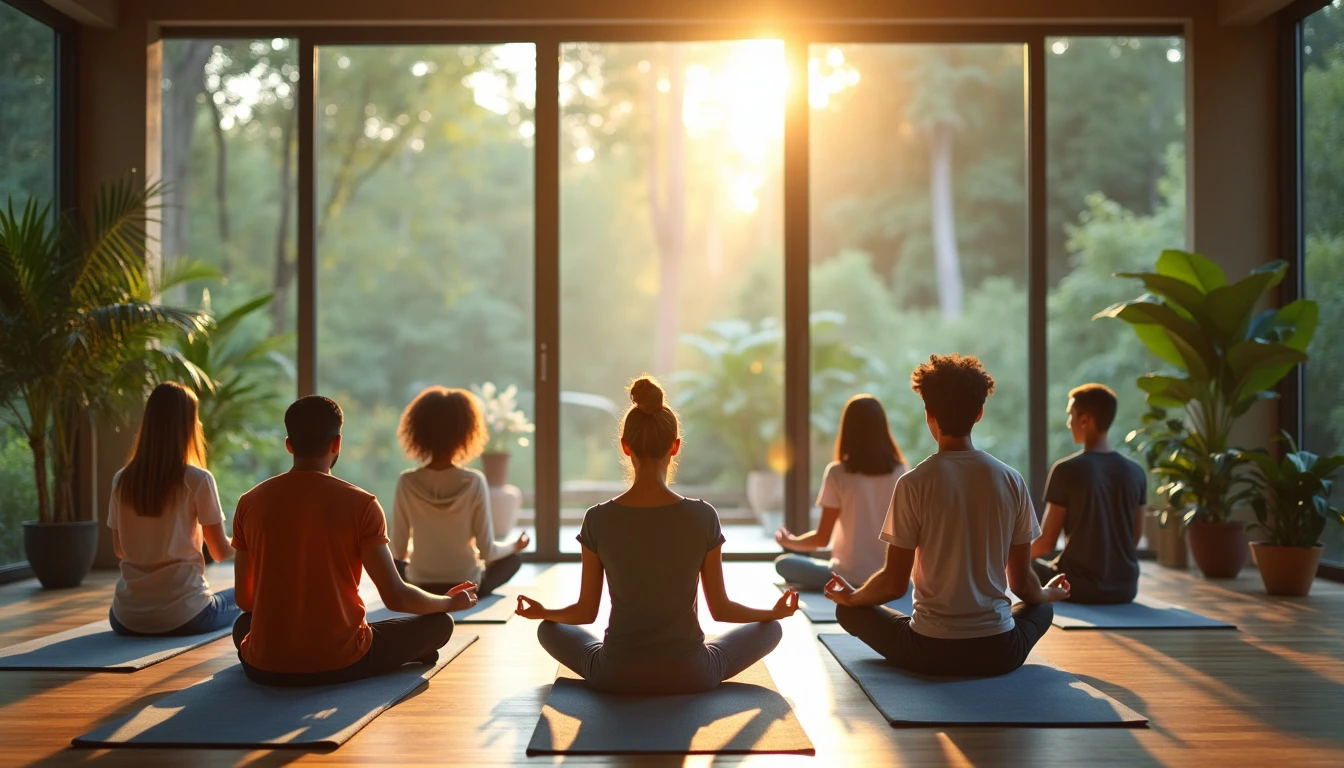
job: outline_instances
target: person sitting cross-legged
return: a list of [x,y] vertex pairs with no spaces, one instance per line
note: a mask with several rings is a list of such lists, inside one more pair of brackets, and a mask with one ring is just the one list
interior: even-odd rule
[[[1028,488],[1019,473],[986,452],[974,449],[970,431],[983,415],[986,398],[993,392],[994,381],[974,356],[936,355],[913,371],[912,387],[924,400],[927,426],[938,445],[938,451],[899,478],[880,537],[887,545],[884,568],[857,589],[840,576],[833,576],[824,593],[837,604],[836,615],[840,626],[902,669],[926,675],[981,677],[1005,674],[1019,668],[1053,621],[1052,602],[1067,598],[1070,586],[1062,573],[1043,588],[1031,566],[1030,544],[1039,532]],[[905,594],[913,575],[913,615],[905,616],[882,605]],[[1023,603],[1011,607],[1007,592],[1009,585]]]
[[[475,583],[458,584],[445,596],[437,596],[405,583],[399,576],[390,553],[383,510],[373,495],[330,474],[341,450],[342,411],[333,400],[310,395],[293,403],[285,413],[286,447],[294,456],[293,468],[254,487],[239,500],[234,525],[235,599],[244,612],[234,624],[233,636],[245,674],[256,683],[278,686],[301,686],[343,683],[395,670],[408,663],[436,664],[439,650],[451,637],[455,623],[447,614],[476,604]],[[367,571],[387,609],[417,615],[369,623],[359,591],[362,570]]]
[[[1116,393],[1101,384],[1087,384],[1073,389],[1069,394],[1067,426],[1075,442],[1084,446],[1083,450],[1053,464],[1045,488],[1046,509],[1041,525],[1042,533],[1032,545],[1033,566],[1041,580],[1049,580],[1061,571],[1069,574],[1071,585],[1070,602],[1097,604],[1120,604],[1132,602],[1138,593],[1139,566],[1136,546],[1143,534],[1147,489],[1146,475],[1141,465],[1111,449],[1107,434],[1117,411]],[[1066,538],[1062,552],[1054,552],[1061,530]]]

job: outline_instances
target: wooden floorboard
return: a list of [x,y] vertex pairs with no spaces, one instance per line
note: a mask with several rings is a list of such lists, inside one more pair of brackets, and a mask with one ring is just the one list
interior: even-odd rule
[[[785,640],[766,661],[781,693],[790,700],[816,748],[816,757],[528,758],[523,754],[557,666],[535,643],[535,623],[516,618],[506,624],[459,627],[482,637],[416,695],[383,714],[341,748],[328,753],[207,750],[75,750],[68,740],[222,669],[236,660],[227,640],[213,643],[133,674],[0,672],[0,766],[153,766],[410,765],[719,765],[1066,766],[1344,766],[1344,585],[1318,580],[1309,599],[1265,597],[1253,565],[1237,581],[1211,582],[1146,563],[1141,587],[1146,593],[1240,625],[1242,631],[1047,632],[1037,652],[1150,718],[1152,727],[1143,730],[1011,728],[892,729],[814,636],[818,630],[800,614],[785,621]],[[96,572],[81,589],[46,593],[30,581],[0,587],[0,648],[105,617],[115,573]],[[740,601],[767,604],[777,598],[769,563],[726,564],[731,593]],[[577,586],[578,564],[527,567],[518,577],[543,599],[569,596]],[[706,632],[723,629],[705,619]]]

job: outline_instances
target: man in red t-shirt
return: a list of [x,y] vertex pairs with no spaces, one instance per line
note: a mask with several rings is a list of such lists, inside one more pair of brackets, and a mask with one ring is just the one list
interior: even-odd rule
[[[232,633],[246,675],[257,683],[282,686],[320,685],[346,682],[394,670],[407,663],[436,664],[439,650],[450,638],[455,624],[447,614],[476,604],[476,584],[459,584],[445,596],[437,596],[405,583],[397,572],[389,549],[383,510],[373,495],[330,474],[340,453],[343,416],[338,404],[328,398],[308,395],[291,405],[285,415],[286,447],[294,457],[292,470],[258,484],[239,500],[234,522],[235,598],[242,611]],[[364,603],[358,593],[362,569],[368,572],[386,606],[392,611],[417,615],[367,624]]]

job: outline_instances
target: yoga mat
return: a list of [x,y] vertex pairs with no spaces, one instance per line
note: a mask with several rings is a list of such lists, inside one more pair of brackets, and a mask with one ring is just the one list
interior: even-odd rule
[[661,696],[626,695],[595,692],[563,666],[551,689],[527,749],[527,755],[566,754],[732,754],[765,753],[814,755],[815,750],[788,703],[778,692],[763,661],[707,693]]
[[1021,668],[1006,675],[987,678],[951,678],[916,675],[894,667],[856,637],[845,634],[822,633],[818,637],[894,727],[957,726],[1084,727],[1143,727],[1148,719],[1040,657],[1031,656]]
[[144,668],[229,635],[231,627],[205,634],[174,637],[130,637],[117,635],[110,628],[106,618],[67,631],[0,649],[0,670],[61,670],[128,673]]
[[1235,625],[1220,621],[1144,595],[1139,595],[1133,603],[1116,605],[1088,605],[1065,602],[1054,603],[1054,626],[1067,630],[1150,629],[1236,629]]
[[[836,604],[825,597],[824,593],[820,591],[802,590],[790,585],[777,583],[776,587],[782,592],[787,589],[795,589],[799,595],[799,610],[813,623],[833,623],[837,621],[835,612]],[[907,615],[913,611],[912,586],[903,597],[886,604],[888,607]]]
[[[478,601],[471,609],[449,613],[456,624],[504,624],[515,614],[516,600],[515,595],[496,592],[491,595]],[[408,615],[393,612],[378,602],[378,598],[374,597],[372,601],[367,602],[367,623]]]
[[266,687],[247,680],[240,664],[234,664],[211,677],[162,698],[132,714],[76,738],[72,743],[78,747],[134,747],[141,746],[217,748],[288,748],[331,749],[343,744],[373,719],[424,684],[478,638],[474,635],[455,636],[439,652],[439,662],[433,667],[406,665],[394,672],[339,685],[292,688]]

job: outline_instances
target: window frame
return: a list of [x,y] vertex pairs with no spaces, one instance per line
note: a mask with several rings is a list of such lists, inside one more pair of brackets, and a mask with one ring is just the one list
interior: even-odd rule
[[[1278,299],[1280,307],[1305,296],[1305,218],[1304,209],[1305,183],[1303,147],[1302,24],[1310,16],[1331,4],[1331,0],[1298,0],[1278,13],[1279,61],[1279,180],[1284,193],[1280,195],[1279,227],[1280,252],[1289,255],[1290,268],[1288,278],[1279,285]],[[1279,426],[1301,444],[1305,431],[1305,379],[1302,366],[1296,366],[1279,385]],[[1344,562],[1322,560],[1316,576],[1336,581],[1344,581]]]
[[[537,48],[536,135],[557,138],[534,143],[534,253],[535,531],[536,551],[527,558],[539,562],[577,561],[578,555],[560,553],[560,331],[560,249],[559,54],[563,42],[689,42],[766,38],[783,40],[791,83],[806,83],[808,47],[814,43],[996,43],[1024,45],[1028,290],[1029,467],[1024,472],[1039,510],[1048,466],[1047,263],[1046,42],[1056,36],[1166,36],[1188,38],[1187,25],[1159,20],[1151,23],[929,24],[826,22],[767,25],[754,22],[482,25],[406,26],[237,25],[229,26],[164,25],[163,38],[289,38],[297,41],[301,76],[298,87],[298,240],[297,263],[298,396],[314,392],[317,385],[315,206],[315,54],[320,45],[531,43]],[[810,280],[809,103],[793,84],[785,106],[783,176],[785,383],[784,433],[793,458],[785,477],[785,522],[795,531],[807,528],[811,506],[809,440],[810,339],[808,335]],[[729,560],[769,560],[778,553],[726,554]]]

